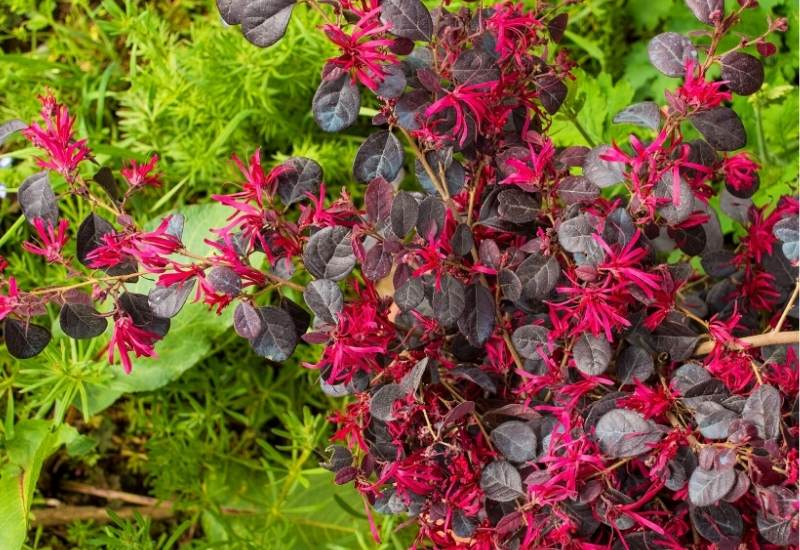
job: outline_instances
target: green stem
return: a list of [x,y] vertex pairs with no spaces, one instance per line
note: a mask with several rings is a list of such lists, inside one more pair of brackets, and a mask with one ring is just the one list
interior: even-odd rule
[[765,144],[760,102],[757,99],[754,103],[754,108],[756,128],[757,145],[760,159],[762,164],[768,162],[768,157]]
[[19,216],[12,226],[8,229],[2,237],[0,237],[0,247],[2,247],[16,232],[19,227],[23,224],[25,220],[24,216]]
[[567,116],[570,121],[580,133],[590,147],[595,148],[596,144],[583,127],[577,118],[577,114],[571,111],[567,111]]

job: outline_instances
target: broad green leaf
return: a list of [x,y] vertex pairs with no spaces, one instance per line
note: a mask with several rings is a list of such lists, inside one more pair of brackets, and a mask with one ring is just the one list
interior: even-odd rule
[[64,425],[53,431],[49,422],[42,420],[24,420],[15,425],[13,436],[6,441],[6,451],[9,461],[0,471],[0,547],[4,550],[16,550],[24,545],[27,527],[27,520],[37,482],[44,461],[63,444],[70,442],[79,435],[74,428]]

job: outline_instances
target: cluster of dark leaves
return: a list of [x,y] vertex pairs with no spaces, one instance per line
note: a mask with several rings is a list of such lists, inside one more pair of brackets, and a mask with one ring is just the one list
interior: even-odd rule
[[[142,271],[159,276],[150,296],[127,295],[114,285],[115,312],[152,335],[162,335],[191,293],[219,311],[235,303],[234,328],[260,356],[282,362],[303,342],[326,345],[316,368],[326,394],[352,397],[333,417],[337,427],[327,464],[339,483],[352,482],[378,512],[416,517],[420,542],[439,548],[685,548],[700,540],[720,548],[789,546],[797,540],[797,345],[749,346],[745,336],[797,325],[797,307],[783,314],[797,282],[798,201],[785,196],[772,211],[751,204],[758,182],[757,165],[744,153],[731,153],[746,144],[744,126],[729,105],[732,94],[754,94],[764,78],[760,59],[738,50],[722,55],[702,50],[683,34],[661,33],[647,49],[655,69],[684,82],[667,96],[667,107],[649,101],[629,106],[614,120],[642,128],[627,144],[555,148],[546,131],[565,98],[572,64],[558,45],[568,20],[544,4],[530,10],[505,2],[486,8],[430,11],[418,0],[355,3],[341,0],[326,3],[336,20],[323,28],[341,54],[327,63],[311,111],[323,131],[340,131],[356,123],[363,93],[372,93],[381,107],[353,162],[353,177],[365,185],[364,203],[356,205],[345,192],[326,203],[322,168],[311,159],[294,158],[265,173],[258,154],[240,165],[245,181],[240,192],[213,197],[234,211],[225,227],[216,229],[209,257],[175,259],[183,250],[174,218],[148,234],[126,225],[119,231],[94,213],[78,230],[78,255],[122,278]],[[292,1],[218,1],[223,18],[259,46],[269,46],[282,36],[291,18]],[[34,299],[22,293],[5,321],[6,344],[21,357],[40,351],[46,340],[23,307]],[[105,317],[84,299],[64,304],[60,317],[65,333],[76,338],[101,334]],[[749,3],[727,14],[719,0],[686,1],[714,43],[734,26]],[[58,217],[52,188],[34,179],[19,199],[28,219]],[[741,231],[735,241],[724,238],[717,215],[707,202],[714,195]],[[302,305],[272,291],[305,281]],[[419,191],[399,189],[407,167],[414,174]],[[718,63],[725,81],[707,81],[707,70]],[[107,232],[126,247],[115,257]],[[693,126],[701,138],[684,142],[682,133]],[[266,272],[252,261],[263,253],[271,266]],[[741,47],[761,44],[743,37]],[[403,139],[414,154],[412,166]]]

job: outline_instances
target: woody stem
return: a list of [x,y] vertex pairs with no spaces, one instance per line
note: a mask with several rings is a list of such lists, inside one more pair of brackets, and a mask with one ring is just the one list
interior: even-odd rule
[[[800,339],[800,331],[785,331],[783,332],[773,332],[740,338],[739,341],[749,347],[756,348],[771,345],[790,344],[797,343]],[[709,354],[715,348],[715,341],[705,341],[697,346],[694,353],[695,357]]]

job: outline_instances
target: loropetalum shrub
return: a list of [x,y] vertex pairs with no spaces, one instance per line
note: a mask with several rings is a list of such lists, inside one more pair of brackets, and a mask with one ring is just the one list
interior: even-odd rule
[[[353,176],[365,186],[363,205],[343,192],[328,198],[320,165],[298,157],[265,172],[257,149],[247,161],[234,158],[244,178],[237,192],[212,198],[232,210],[228,223],[208,236],[214,252],[199,258],[181,244],[182,216],[172,215],[148,232],[135,224],[127,206],[134,192],[160,185],[156,158],[122,167],[123,188],[109,167],[98,167],[87,142],[76,138],[68,111],[51,96],[42,97],[42,123],[7,122],[0,137],[19,131],[42,152],[42,169],[18,190],[19,205],[36,235],[23,248],[65,268],[73,280],[62,288],[19,289],[12,274],[4,274],[0,313],[8,353],[22,360],[40,353],[52,337],[42,317],[57,310],[62,332],[75,339],[99,337],[112,325],[107,358],[130,371],[130,355],[156,357],[157,344],[187,299],[202,301],[217,313],[234,306],[234,328],[261,357],[283,362],[302,343],[325,344],[316,368],[326,394],[352,397],[332,418],[336,426],[327,467],[363,495],[367,513],[407,514],[419,527],[418,544],[444,548],[600,548],[773,547],[797,543],[798,421],[797,316],[798,200],[784,196],[772,207],[755,207],[750,199],[759,185],[758,164],[745,151],[745,129],[730,105],[733,94],[752,95],[763,83],[761,56],[775,53],[767,35],[785,29],[785,20],[767,21],[764,36],[744,37],[727,52],[718,45],[754,1],[725,13],[722,0],[686,0],[703,27],[689,37],[668,31],[653,38],[647,49],[654,68],[680,81],[663,104],[640,102],[617,114],[616,122],[641,127],[628,143],[556,148],[547,133],[550,119],[565,100],[572,62],[558,44],[568,20],[556,5],[499,3],[487,8],[429,11],[418,0],[330,1],[317,8],[327,22],[322,29],[341,53],[327,62],[311,109],[323,131],[342,131],[357,122],[362,98],[372,94],[379,111],[353,162]],[[219,1],[222,17],[258,46],[269,46],[283,35],[294,7],[292,0]],[[61,217],[50,177],[56,174],[64,195],[90,202],[93,211],[74,232]],[[739,224],[735,239],[724,236],[709,200],[716,195],[723,211]],[[143,276],[157,281],[147,296],[129,291],[125,285]],[[406,167],[412,168],[419,190],[398,190]],[[287,298],[286,289],[302,293],[306,307]],[[684,140],[691,127],[701,137]]]

